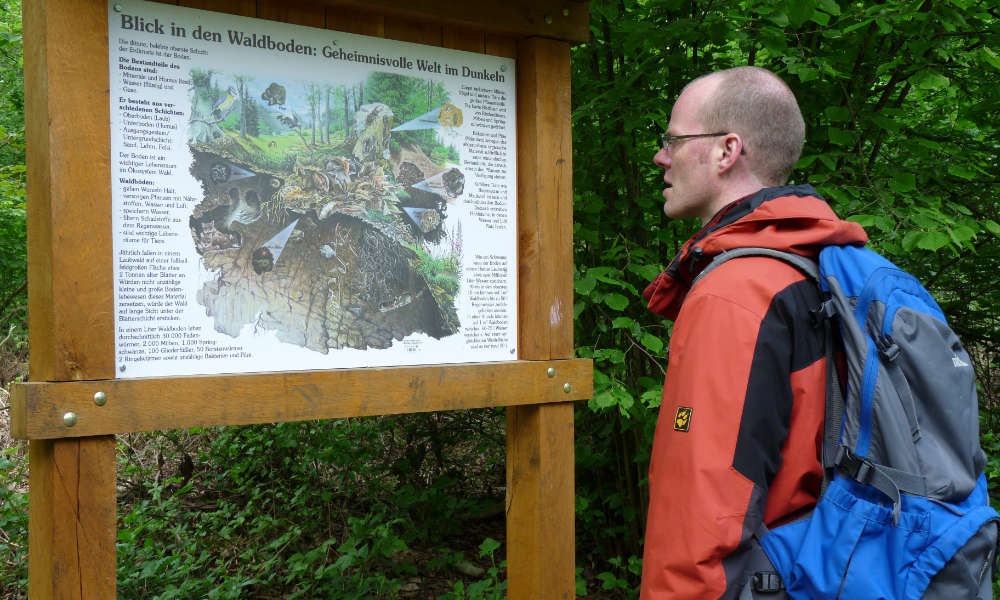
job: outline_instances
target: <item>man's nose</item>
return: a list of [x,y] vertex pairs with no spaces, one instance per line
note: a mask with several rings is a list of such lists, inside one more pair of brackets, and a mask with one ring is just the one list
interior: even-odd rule
[[670,160],[668,151],[664,148],[660,148],[654,156],[653,161],[656,165],[662,168],[668,168],[670,164]]

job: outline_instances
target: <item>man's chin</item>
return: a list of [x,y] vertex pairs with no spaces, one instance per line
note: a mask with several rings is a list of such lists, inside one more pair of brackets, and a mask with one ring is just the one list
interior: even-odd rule
[[672,191],[670,187],[663,189],[662,195],[664,199],[663,211],[666,216],[670,218],[678,218],[676,202],[672,201]]

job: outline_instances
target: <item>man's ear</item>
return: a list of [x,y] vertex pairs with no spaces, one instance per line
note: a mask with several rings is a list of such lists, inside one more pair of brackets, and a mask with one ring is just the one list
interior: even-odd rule
[[727,133],[716,146],[717,166],[720,174],[727,172],[734,166],[736,162],[743,153],[743,142],[739,135],[735,133]]

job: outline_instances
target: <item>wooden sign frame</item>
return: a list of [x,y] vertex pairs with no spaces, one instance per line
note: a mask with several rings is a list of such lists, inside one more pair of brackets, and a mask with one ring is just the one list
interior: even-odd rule
[[514,58],[517,65],[518,262],[519,357],[515,362],[215,376],[115,380],[109,108],[108,17],[106,0],[25,0],[23,25],[28,149],[28,199],[30,382],[12,386],[12,434],[30,441],[29,598],[115,598],[116,517],[115,433],[173,428],[257,423],[502,406],[507,407],[507,545],[509,598],[539,600],[574,597],[574,511],[573,402],[592,396],[592,361],[573,359],[572,193],[569,46],[589,38],[587,4],[574,0],[510,0],[470,3],[458,0],[333,0],[311,2],[271,0],[179,0],[183,6]]

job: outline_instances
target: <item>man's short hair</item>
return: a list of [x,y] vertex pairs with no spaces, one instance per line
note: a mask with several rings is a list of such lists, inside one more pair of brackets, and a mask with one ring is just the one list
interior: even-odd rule
[[723,131],[738,133],[743,141],[748,161],[754,174],[770,187],[786,183],[801,154],[805,138],[805,125],[793,92],[777,75],[763,68],[744,66],[715,72],[702,77],[720,78],[718,87],[698,113],[705,131]]

